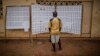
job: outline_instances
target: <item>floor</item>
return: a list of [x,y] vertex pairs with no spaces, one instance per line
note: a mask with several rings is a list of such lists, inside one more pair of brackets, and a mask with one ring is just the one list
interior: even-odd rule
[[98,40],[69,40],[63,39],[61,40],[62,46],[63,49],[60,51],[58,49],[57,44],[56,46],[57,52],[53,52],[52,50],[52,46],[50,42],[48,41],[50,40],[46,40],[42,39],[44,40],[33,40],[33,44],[30,40],[5,40],[7,41],[3,40],[0,40],[0,56],[100,56],[100,41]]

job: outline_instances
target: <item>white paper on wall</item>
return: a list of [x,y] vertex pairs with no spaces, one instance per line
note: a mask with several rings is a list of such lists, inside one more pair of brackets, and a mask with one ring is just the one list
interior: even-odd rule
[[[54,6],[51,6],[41,5],[36,4],[31,6],[32,10],[32,15],[31,13],[32,17],[32,34],[37,34],[42,33],[49,32],[48,29],[48,23],[49,21],[52,17],[52,13],[54,10]],[[35,26],[37,25],[38,27]],[[36,24],[36,23],[37,23],[38,24]],[[35,28],[35,29],[34,30],[34,28]]]
[[24,31],[27,32],[29,31],[29,27],[26,26],[29,26],[29,22],[25,21],[24,20],[23,25]]
[[[82,11],[82,5],[69,5],[67,6],[57,6],[58,18],[60,18],[62,20],[63,24],[62,30],[61,31],[63,32],[76,34],[80,34],[81,32],[81,21],[82,17],[81,19]],[[37,4],[35,5],[30,6],[32,7],[32,15],[31,13],[32,17],[32,34],[37,34],[42,33],[49,32],[48,29],[48,24],[49,20],[53,17],[52,14],[52,13],[54,10],[54,6],[39,5]]]
[[69,5],[67,6],[57,6],[58,17],[62,20],[63,24],[62,32],[64,32],[76,34],[80,34],[81,32],[81,22],[82,16],[81,18],[82,14],[82,5]]
[[6,29],[25,29],[23,30],[28,31],[29,27],[29,17],[30,19],[29,12],[29,7],[7,7],[7,11],[6,22]]

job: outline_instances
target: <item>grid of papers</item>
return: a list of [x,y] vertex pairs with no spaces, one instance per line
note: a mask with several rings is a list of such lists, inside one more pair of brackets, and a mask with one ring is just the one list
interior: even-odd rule
[[25,29],[23,30],[28,31],[29,27],[29,17],[30,19],[29,11],[29,7],[7,7],[7,11],[6,20],[6,29]]
[[52,17],[52,13],[54,10],[54,6],[49,6],[34,4],[36,5],[33,5],[31,6],[32,10],[31,8],[32,12],[32,15],[31,13],[32,17],[32,34],[37,34],[42,33],[49,32],[48,29],[48,23],[49,21]]
[[80,34],[81,32],[81,26],[82,12],[82,5],[69,5],[67,6],[57,6],[58,17],[62,20],[63,23],[62,32],[72,33],[75,34]]
[[[66,6],[57,6],[58,17],[62,20],[63,24],[62,30],[61,31],[63,32],[75,34],[80,34],[81,32],[81,26],[82,12],[82,5],[70,5]],[[52,14],[52,13],[54,10],[54,6],[39,5],[37,3],[36,5],[32,5],[32,34],[37,34],[42,33],[49,32],[48,29],[48,24],[49,20],[53,17]]]

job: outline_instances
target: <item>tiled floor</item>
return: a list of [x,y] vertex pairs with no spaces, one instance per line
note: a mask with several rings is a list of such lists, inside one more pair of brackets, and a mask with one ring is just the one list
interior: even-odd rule
[[99,41],[93,40],[61,40],[62,44],[62,46],[63,50],[59,51],[58,49],[57,52],[53,52],[52,49],[51,43],[47,40],[33,40],[33,44],[28,40],[10,40],[4,41],[0,40],[0,56],[100,56],[99,52],[100,54],[100,41],[98,40]]

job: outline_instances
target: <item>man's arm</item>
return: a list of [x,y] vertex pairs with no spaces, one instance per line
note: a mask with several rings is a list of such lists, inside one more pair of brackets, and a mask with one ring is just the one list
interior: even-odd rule
[[[49,34],[51,31],[51,21],[49,21],[48,26]],[[51,41],[51,34],[50,34],[49,38],[50,36],[49,41],[50,43]]]
[[62,21],[60,24],[60,32],[61,30],[63,25]]
[[59,25],[60,26],[59,30],[61,31],[62,27],[62,21],[58,18],[60,22]]
[[51,30],[51,25],[49,21],[48,25],[49,33]]
[[53,19],[54,18],[50,19],[48,26],[49,32],[51,31],[51,28],[52,24],[51,23]]

